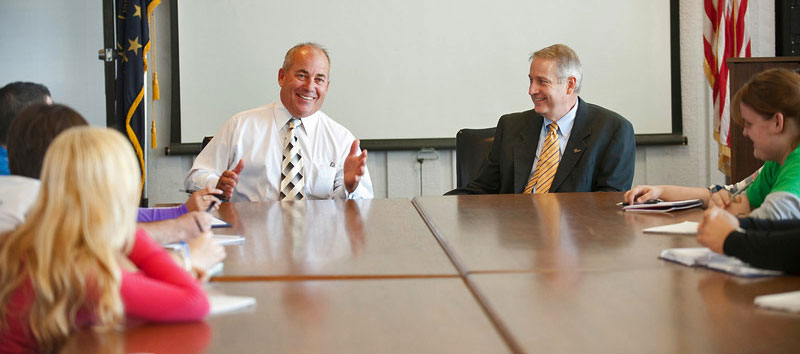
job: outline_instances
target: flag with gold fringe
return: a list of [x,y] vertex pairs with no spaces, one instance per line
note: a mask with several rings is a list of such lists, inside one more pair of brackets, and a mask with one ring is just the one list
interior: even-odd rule
[[159,4],[161,0],[117,0],[116,4],[117,58],[116,97],[116,113],[117,125],[132,143],[140,164],[142,186],[144,186],[146,168],[142,143],[144,138],[146,125],[144,113],[145,100],[144,89],[145,73],[148,69],[146,55],[150,49],[149,27],[148,22],[151,13]]
[[751,43],[746,24],[749,20],[748,0],[704,0],[704,70],[711,89],[714,108],[714,137],[719,147],[718,169],[726,175],[730,176],[730,100],[731,95],[729,80],[729,70],[725,59],[733,57],[751,57]]

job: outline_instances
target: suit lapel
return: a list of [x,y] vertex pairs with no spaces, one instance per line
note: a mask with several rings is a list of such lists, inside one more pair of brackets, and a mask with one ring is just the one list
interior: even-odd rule
[[588,105],[584,101],[578,98],[578,108],[570,136],[560,161],[550,189],[551,192],[557,190],[570,173],[585,151],[587,147],[586,140],[591,134],[589,123]]
[[514,193],[522,193],[530,175],[539,138],[543,118],[531,110],[525,120],[526,123],[521,130],[519,134],[520,141],[513,146],[514,176]]

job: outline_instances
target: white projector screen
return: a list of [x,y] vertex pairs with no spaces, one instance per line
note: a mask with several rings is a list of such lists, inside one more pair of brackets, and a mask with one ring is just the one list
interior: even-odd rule
[[343,1],[179,0],[177,6],[179,105],[180,140],[172,143],[196,143],[215,134],[224,121],[236,113],[275,101],[280,96],[277,75],[286,51],[297,42],[314,41],[328,48],[331,58],[330,88],[322,110],[362,139],[413,139],[452,138],[460,128],[482,128],[494,126],[502,114],[532,109],[528,88],[529,54],[552,43],[564,43],[575,49],[582,61],[584,77],[581,98],[622,114],[633,123],[636,134],[672,134],[672,108],[670,33],[670,0],[609,0],[601,1],[567,0],[429,1],[421,0]]

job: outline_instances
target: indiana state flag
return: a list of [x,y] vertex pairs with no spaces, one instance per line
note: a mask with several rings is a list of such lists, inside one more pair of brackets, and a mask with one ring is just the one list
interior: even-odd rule
[[142,145],[145,132],[144,100],[144,74],[147,70],[147,61],[144,55],[150,51],[149,25],[148,20],[151,13],[159,4],[161,0],[116,0],[116,24],[117,38],[116,45],[117,55],[116,98],[116,112],[117,126],[127,135],[133,146],[140,162],[142,186],[144,185],[146,170]]

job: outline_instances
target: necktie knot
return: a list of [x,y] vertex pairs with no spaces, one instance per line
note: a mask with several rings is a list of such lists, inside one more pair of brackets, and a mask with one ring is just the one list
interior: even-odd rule
[[559,128],[556,122],[553,122],[548,125],[549,130],[548,133],[557,133]]
[[300,119],[292,117],[288,122],[288,126],[289,130],[291,130],[298,126],[301,122]]

